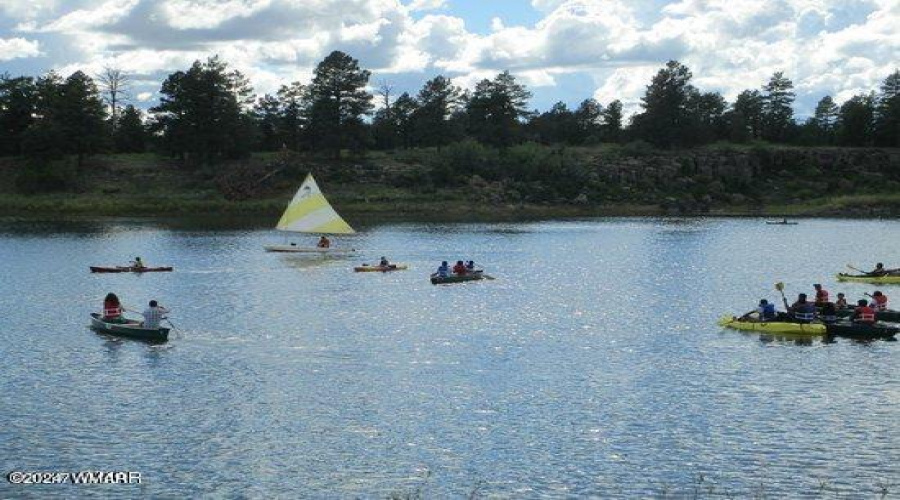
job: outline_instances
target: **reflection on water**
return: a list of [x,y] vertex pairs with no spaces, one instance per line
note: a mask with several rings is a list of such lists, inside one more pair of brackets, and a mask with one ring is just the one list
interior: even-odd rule
[[[141,487],[96,487],[88,495],[172,497],[385,497],[393,494],[459,498],[476,492],[495,497],[692,497],[701,479],[722,497],[816,497],[824,480],[837,497],[876,497],[882,484],[897,484],[898,344],[724,331],[715,324],[720,315],[746,312],[762,298],[781,301],[772,284],[783,281],[790,295],[810,290],[813,282],[855,298],[872,289],[863,283],[835,283],[831,277],[848,262],[879,262],[900,237],[900,223],[815,220],[776,229],[757,220],[623,218],[488,224],[407,223],[366,226],[348,241],[361,252],[348,256],[291,255],[263,252],[262,246],[284,239],[265,223],[210,227],[164,220],[95,220],[0,223],[0,306],[6,321],[0,372],[0,438],[4,470],[136,470],[147,480]],[[87,316],[110,290],[136,310],[154,298],[172,309],[173,339],[160,347],[99,335],[86,328]],[[497,280],[433,287],[427,277],[441,260],[474,260]],[[86,266],[121,263],[137,255],[149,264],[174,265],[175,273],[94,275]],[[409,264],[412,270],[393,273],[353,273],[352,266],[384,256]],[[1,483],[0,497],[59,495],[57,485],[23,488]]]

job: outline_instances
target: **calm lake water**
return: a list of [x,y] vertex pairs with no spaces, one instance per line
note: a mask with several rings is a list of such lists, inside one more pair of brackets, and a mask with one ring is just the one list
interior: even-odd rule
[[[900,221],[803,220],[799,226],[766,226],[761,219],[618,219],[482,224],[393,224],[362,227],[359,235],[335,240],[361,250],[357,257],[325,258],[264,253],[261,246],[285,239],[267,228],[211,229],[155,221],[0,222],[0,308],[5,322],[0,350],[0,468],[2,472],[108,470],[141,472],[142,485],[97,486],[0,484],[0,497],[117,497],[382,498],[390,496],[531,498],[684,496],[875,498],[900,496],[900,342],[774,338],[719,329],[718,316],[749,311],[760,298],[778,299],[772,283],[783,280],[790,295],[811,291],[813,282],[856,299],[873,286],[836,283],[833,276],[849,263],[899,265]],[[134,309],[154,298],[174,310],[170,318],[182,332],[162,347],[105,337],[87,329],[88,316],[111,290]],[[475,259],[497,280],[432,287],[427,275],[442,260]],[[123,263],[137,254],[149,265],[173,265],[176,272],[142,275],[91,275],[87,266]],[[352,273],[353,264],[376,261],[384,254],[412,269],[388,274]]]

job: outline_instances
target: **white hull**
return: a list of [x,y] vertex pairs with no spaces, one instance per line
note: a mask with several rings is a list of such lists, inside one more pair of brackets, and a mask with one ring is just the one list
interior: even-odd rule
[[328,248],[308,247],[304,247],[293,245],[269,245],[264,247],[265,250],[269,252],[305,253],[335,254],[352,253],[356,251],[355,249],[341,248]]

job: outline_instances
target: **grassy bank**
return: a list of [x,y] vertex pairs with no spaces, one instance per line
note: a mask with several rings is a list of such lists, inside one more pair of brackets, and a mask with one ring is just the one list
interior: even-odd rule
[[[349,218],[374,220],[496,220],[526,218],[656,215],[886,217],[900,215],[900,193],[891,187],[899,184],[882,154],[875,163],[848,174],[845,165],[832,176],[819,158],[855,158],[859,150],[790,150],[775,147],[760,154],[760,146],[740,148],[720,145],[686,152],[629,151],[629,145],[561,149],[529,144],[504,156],[476,145],[464,144],[455,149],[372,152],[339,161],[299,154],[262,153],[249,159],[208,168],[186,168],[182,163],[153,154],[100,155],[79,166],[63,165],[78,172],[64,192],[23,195],[15,180],[24,165],[15,158],[0,158],[0,216],[177,216],[190,215],[249,216],[276,221],[307,172],[313,172],[335,208]],[[772,188],[762,189],[750,172],[762,172]],[[792,161],[806,169],[802,175],[787,172],[791,167],[783,161]],[[248,187],[235,196],[231,186]],[[469,165],[481,165],[478,172],[467,170]],[[453,165],[442,163],[444,157],[454,158]],[[883,192],[870,192],[873,186],[882,186]]]

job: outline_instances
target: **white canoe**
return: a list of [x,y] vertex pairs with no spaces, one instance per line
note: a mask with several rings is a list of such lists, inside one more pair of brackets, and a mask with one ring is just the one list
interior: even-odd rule
[[263,248],[269,252],[305,253],[335,254],[352,253],[357,251],[351,248],[330,248],[308,247],[293,245],[268,245]]

